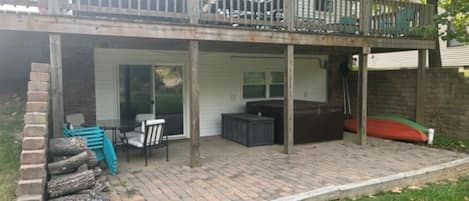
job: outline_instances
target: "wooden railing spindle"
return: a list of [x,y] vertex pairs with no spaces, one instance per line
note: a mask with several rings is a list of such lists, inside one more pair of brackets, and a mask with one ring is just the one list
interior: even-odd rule
[[270,3],[270,25],[273,26],[274,24],[274,11],[273,13],[274,9],[274,0],[272,0]]
[[243,10],[244,20],[244,24],[247,24],[248,19],[247,8],[247,0],[244,0],[244,6],[243,4],[244,9]]
[[[190,18],[189,14],[190,1],[198,6],[196,15],[201,19],[198,23],[205,23],[220,26],[229,26],[238,25],[242,27],[249,27],[255,29],[278,29],[283,30],[287,27],[291,31],[304,31],[328,33],[342,33],[353,34],[357,31],[355,23],[359,22],[359,30],[360,34],[384,37],[406,37],[417,27],[430,24],[432,16],[432,5],[428,5],[394,0],[276,0],[229,0],[203,1],[211,4],[201,5],[202,0],[77,0],[45,0],[49,2],[53,1],[62,3],[56,5],[56,13],[49,13],[53,15],[71,14],[78,16],[86,13],[86,17],[93,17],[92,13],[100,17],[109,17],[109,15],[125,18],[135,19],[136,16],[151,16],[178,23],[185,22]],[[34,1],[18,0],[0,0],[0,4],[4,4],[22,7],[37,6]],[[0,12],[16,12],[21,13],[21,11],[9,11],[4,9]],[[203,7],[205,12],[200,12]]]
[[261,6],[260,1],[257,1],[257,3],[255,15],[255,19],[259,20],[263,19],[261,17]]
[[223,2],[222,5],[221,11],[222,15],[223,19],[222,17],[223,21],[226,21],[226,16],[227,18],[226,11],[226,1],[225,0],[221,1]]
[[141,0],[137,0],[137,15],[141,15]]
[[254,15],[255,15],[254,11],[255,13],[254,8],[254,4],[251,0],[250,3],[250,24],[253,24],[254,20]]

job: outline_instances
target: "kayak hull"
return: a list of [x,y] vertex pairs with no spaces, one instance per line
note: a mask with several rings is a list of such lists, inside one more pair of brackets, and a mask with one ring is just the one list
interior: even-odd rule
[[401,116],[388,114],[380,114],[382,115],[377,115],[371,116],[371,118],[376,119],[386,119],[402,123],[407,125],[422,132],[426,134],[428,133],[428,128],[424,127],[424,126],[413,121],[405,118]]
[[[367,135],[370,136],[379,138],[405,141],[416,142],[423,142],[427,141],[427,137],[425,134],[418,130],[405,124],[398,122],[386,119],[379,119],[369,118],[367,121]],[[356,119],[347,119],[344,123],[344,129],[356,133],[358,129],[357,128],[358,123]]]

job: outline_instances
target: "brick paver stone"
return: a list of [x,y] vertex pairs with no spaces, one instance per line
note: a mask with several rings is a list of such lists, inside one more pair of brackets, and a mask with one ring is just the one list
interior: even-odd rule
[[[112,185],[117,186],[124,185],[128,188],[136,189],[146,200],[249,200],[270,200],[327,186],[351,183],[417,169],[466,157],[467,155],[410,144],[385,140],[371,139],[369,145],[364,147],[359,146],[349,140],[295,146],[296,154],[286,155],[281,153],[282,147],[277,145],[249,148],[224,140],[219,137],[202,138],[201,147],[203,159],[203,167],[192,169],[187,167],[188,151],[187,141],[180,141],[171,143],[170,150],[170,161],[166,163],[163,150],[155,151],[148,168],[143,167],[143,157],[135,156],[130,163],[120,162],[120,174],[111,180]],[[127,195],[121,190],[115,190],[114,196],[119,195],[122,201]],[[128,182],[115,182],[118,180]]]

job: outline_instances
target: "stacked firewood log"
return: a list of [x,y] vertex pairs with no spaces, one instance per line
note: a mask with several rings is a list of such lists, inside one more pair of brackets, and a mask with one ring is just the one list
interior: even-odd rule
[[49,156],[52,160],[48,165],[48,172],[50,179],[47,184],[47,191],[49,200],[58,201],[67,201],[71,200],[86,201],[105,201],[109,200],[109,196],[105,191],[107,190],[106,177],[102,175],[102,169],[100,168],[94,152],[87,149],[86,140],[80,137],[73,137],[71,138],[56,138],[50,139],[48,152]]

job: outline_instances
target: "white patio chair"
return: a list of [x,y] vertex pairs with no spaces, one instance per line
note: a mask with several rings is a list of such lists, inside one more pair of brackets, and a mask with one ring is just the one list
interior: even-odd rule
[[168,135],[164,131],[165,119],[158,119],[154,120],[147,120],[142,122],[142,125],[144,132],[137,136],[126,138],[128,137],[124,137],[124,143],[126,148],[127,160],[129,162],[129,148],[132,147],[139,149],[141,149],[144,155],[145,159],[145,166],[147,166],[147,160],[149,153],[151,157],[151,152],[152,148],[166,147],[166,161],[168,161],[169,156]]
[[[155,115],[151,113],[140,113],[142,114],[137,114],[135,118],[136,119],[134,120],[140,124],[144,121],[146,120],[150,120],[155,119]],[[144,132],[143,127],[139,126],[140,127],[136,127],[135,130],[136,131]]]
[[121,134],[121,139],[126,138],[132,138],[138,136],[139,136],[145,132],[144,127],[142,122],[146,121],[147,120],[151,120],[155,119],[155,118],[154,114],[150,113],[141,113],[136,115],[135,120],[139,125],[140,126],[135,127],[133,131],[129,131],[123,132]]

